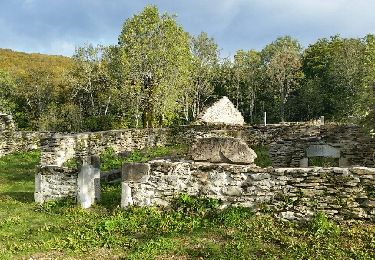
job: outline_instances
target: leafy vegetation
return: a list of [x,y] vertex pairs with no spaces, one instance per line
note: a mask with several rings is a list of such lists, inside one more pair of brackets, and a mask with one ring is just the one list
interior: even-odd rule
[[257,156],[257,157],[255,160],[255,164],[260,167],[265,167],[272,166],[272,161],[269,154],[269,150],[267,146],[252,146],[251,148],[256,152]]
[[183,194],[177,196],[171,208],[150,207],[146,208],[131,207],[125,210],[118,208],[120,200],[119,193],[120,185],[103,185],[102,190],[102,202],[87,210],[79,208],[71,200],[64,200],[37,205],[33,203],[34,173],[39,160],[39,152],[31,152],[8,155],[0,159],[0,259],[41,258],[66,259],[71,257],[81,259],[167,259],[171,258],[192,259],[202,258],[209,259],[337,259],[373,259],[375,255],[375,227],[372,223],[358,222],[344,222],[339,224],[330,220],[320,212],[310,221],[306,223],[287,222],[275,219],[270,213],[255,214],[248,209],[239,207],[220,208],[220,201],[207,198],[200,198]]
[[360,38],[345,38],[338,36],[320,39],[303,49],[298,41],[289,36],[279,37],[259,51],[251,49],[237,51],[233,58],[220,58],[220,48],[213,39],[203,32],[195,36],[189,35],[177,22],[174,16],[167,13],[160,13],[156,6],[147,6],[144,10],[125,21],[119,33],[119,44],[111,46],[93,46],[89,44],[77,48],[72,58],[15,52],[0,49],[0,110],[13,114],[19,128],[34,130],[45,130],[71,132],[104,130],[131,127],[159,127],[190,123],[196,119],[203,108],[225,94],[243,114],[248,123],[260,123],[266,111],[269,124],[283,121],[300,121],[313,120],[325,115],[326,120],[366,124],[368,129],[375,129],[374,93],[375,71],[375,36],[370,34]]

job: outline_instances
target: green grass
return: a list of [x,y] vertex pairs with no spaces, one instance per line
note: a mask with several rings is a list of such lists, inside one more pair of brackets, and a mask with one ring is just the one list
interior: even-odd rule
[[309,166],[326,167],[339,167],[339,158],[320,157],[319,156],[317,157],[311,157],[307,160],[309,160]]
[[312,221],[305,223],[296,223],[280,221],[267,213],[256,215],[246,208],[228,208],[224,210],[219,210],[220,202],[212,199],[198,198],[182,194],[176,198],[170,210],[155,207],[145,208],[132,207],[124,211],[118,207],[120,200],[119,193],[120,185],[102,185],[103,199],[101,203],[88,210],[78,208],[69,200],[47,203],[41,206],[33,203],[34,175],[39,156],[37,152],[10,155],[0,158],[0,259],[85,259],[375,259],[375,227],[374,223],[354,222],[345,222],[338,224],[329,220],[322,214],[317,214]]

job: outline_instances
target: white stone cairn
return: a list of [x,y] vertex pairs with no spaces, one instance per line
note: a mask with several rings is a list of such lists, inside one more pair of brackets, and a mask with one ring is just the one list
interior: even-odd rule
[[208,124],[214,124],[237,125],[244,125],[244,119],[242,115],[229,99],[225,96],[220,99],[220,100],[216,102],[210,107],[205,110],[200,118],[201,121]]

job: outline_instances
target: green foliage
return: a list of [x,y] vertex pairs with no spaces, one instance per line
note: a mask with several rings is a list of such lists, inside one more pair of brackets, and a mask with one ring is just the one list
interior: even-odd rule
[[190,121],[190,115],[195,120],[209,100],[214,90],[213,78],[216,72],[215,68],[218,66],[219,58],[219,49],[213,38],[210,38],[206,33],[202,32],[197,37],[191,37],[190,49],[192,56],[192,63],[191,82],[184,92],[185,92],[183,97],[185,103],[184,110],[185,120]]
[[66,167],[72,169],[77,169],[79,168],[81,163],[79,162],[78,158],[74,157],[75,158],[72,158],[68,160],[63,163],[63,167]]
[[325,236],[323,235],[332,236],[338,236],[340,233],[340,227],[335,223],[327,218],[327,217],[324,213],[320,212],[318,212],[312,219],[310,223],[310,227],[313,233],[317,236]]
[[302,64],[301,48],[298,41],[288,36],[279,38],[278,38],[278,39],[265,47],[262,51],[263,60],[266,67],[265,74],[270,83],[271,91],[275,98],[276,104],[278,104],[280,109],[280,118],[283,123],[286,117],[285,108],[290,95],[294,91],[300,87],[300,81],[304,76],[301,70]]
[[100,167],[101,171],[107,171],[111,169],[116,169],[121,168],[122,163],[125,161],[124,158],[121,157],[117,154],[116,153],[113,148],[109,147],[107,147],[100,155]]
[[255,160],[255,164],[258,166],[263,167],[267,167],[272,166],[272,162],[269,153],[269,148],[266,146],[252,146],[251,148],[256,152],[257,156],[257,157]]
[[205,216],[212,211],[213,211],[217,210],[220,204],[220,201],[210,198],[200,198],[186,194],[180,194],[177,198],[172,204],[172,209],[173,209],[178,212],[181,212],[185,217],[198,216]]
[[[307,99],[316,99],[313,97],[319,97],[318,103],[304,103],[296,104],[296,108],[303,113],[307,110],[307,115],[311,114],[316,118],[323,114],[327,119],[344,120],[351,118],[357,121],[364,117],[369,111],[371,88],[373,81],[373,73],[370,68],[374,66],[367,49],[371,46],[364,39],[342,38],[339,36],[334,36],[329,39],[320,39],[315,43],[310,45],[304,52],[303,69],[307,80],[305,84],[306,88],[303,95],[308,94]],[[303,119],[302,113],[299,117]]]
[[318,157],[310,157],[309,160],[309,166],[327,167],[338,167],[339,165],[339,159],[337,158],[321,157],[322,156]]
[[131,86],[130,91],[131,96],[127,98],[132,104],[132,110],[136,120],[142,117],[144,127],[149,127],[166,125],[170,124],[176,116],[177,112],[182,105],[180,102],[189,79],[191,56],[189,50],[189,39],[188,35],[181,26],[177,24],[174,17],[168,14],[160,14],[156,6],[147,6],[141,13],[126,20],[122,28],[119,38],[119,53],[121,62],[120,73],[120,84],[126,84]]
[[204,108],[225,94],[242,113],[248,123],[262,123],[264,111],[270,124],[282,121],[304,121],[318,118],[323,115],[328,120],[363,124],[370,130],[375,128],[374,86],[375,78],[375,36],[370,34],[362,38],[344,38],[337,35],[316,41],[303,50],[298,41],[289,36],[279,37],[259,51],[253,50],[238,50],[232,58],[220,59],[219,48],[213,39],[203,32],[196,36],[190,36],[176,21],[175,16],[160,12],[156,6],[146,6],[141,12],[126,20],[122,26],[117,45],[109,46],[95,46],[88,44],[77,48],[72,58],[51,55],[29,54],[0,49],[0,107],[3,112],[11,113],[20,129],[67,132],[94,131],[132,127],[162,127],[188,123],[196,119]]

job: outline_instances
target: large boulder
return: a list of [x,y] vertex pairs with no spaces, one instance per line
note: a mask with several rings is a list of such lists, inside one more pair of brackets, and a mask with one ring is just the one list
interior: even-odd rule
[[217,163],[223,163],[246,164],[253,164],[255,159],[258,158],[256,154],[245,142],[240,139],[227,137],[212,137],[208,138],[198,138],[192,146],[190,150],[190,155],[194,161],[205,161]]
[[225,96],[212,105],[212,106],[208,108],[201,114],[199,118],[199,122],[202,122],[208,124],[215,124],[238,125],[244,125],[244,119],[241,113],[235,107],[231,101]]

